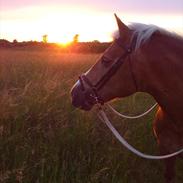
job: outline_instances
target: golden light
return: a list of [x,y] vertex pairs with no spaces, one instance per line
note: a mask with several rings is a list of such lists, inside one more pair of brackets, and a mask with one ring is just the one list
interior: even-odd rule
[[[48,35],[48,42],[57,42],[65,44],[72,41],[75,34],[79,34],[79,41],[92,41],[97,39],[100,41],[108,41],[110,38],[110,32],[114,30],[114,27],[116,27],[114,19],[113,15],[101,14],[92,10],[92,12],[86,9],[78,9],[70,7],[50,7],[46,8],[38,7],[32,7],[13,12],[9,11],[2,14],[3,15],[1,23],[1,36],[7,37],[8,34],[11,40],[16,39],[19,41],[26,41],[31,40],[42,41],[42,36],[46,34]],[[110,21],[114,22],[112,27]],[[25,15],[26,17],[21,16]]]
[[71,45],[73,43],[71,42],[67,41],[69,42],[63,42],[57,43],[58,46],[64,48],[65,48]]
[[[104,41],[112,41],[111,34],[112,32],[117,29],[116,23],[114,17],[112,13],[101,13],[96,10],[92,9],[92,10],[80,7],[78,9],[74,7],[69,6],[69,7],[38,7],[31,7],[11,12],[12,11],[1,12],[1,39],[7,38],[11,41],[15,39],[19,41],[29,41],[31,40],[42,41],[42,36],[46,34],[48,37],[48,42],[52,42],[61,43],[66,46],[70,42],[72,41],[75,34],[79,34],[79,41],[91,41],[95,40]],[[159,15],[155,16],[147,15],[149,16],[130,14],[124,12],[118,14],[121,19],[126,23],[133,22],[138,22],[154,24],[170,29],[178,30],[182,30],[182,20],[181,16],[170,16],[172,15],[164,16]]]

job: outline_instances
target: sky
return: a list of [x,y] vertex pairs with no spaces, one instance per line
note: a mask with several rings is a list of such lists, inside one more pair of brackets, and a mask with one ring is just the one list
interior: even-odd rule
[[123,22],[127,24],[133,22],[137,22],[149,24],[154,24],[169,30],[183,34],[183,0],[114,0],[42,0],[0,0],[0,39],[6,39],[10,41],[16,39],[19,41],[41,41],[43,35],[48,34],[48,42],[53,42],[64,43],[72,40],[73,36],[76,34],[80,34],[79,41],[91,41],[95,40],[104,41],[109,41],[112,39],[111,35],[117,28],[114,16],[116,12]]

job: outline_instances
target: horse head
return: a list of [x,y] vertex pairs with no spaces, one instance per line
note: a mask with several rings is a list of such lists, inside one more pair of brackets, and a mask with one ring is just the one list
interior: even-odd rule
[[132,35],[132,31],[115,15],[118,27],[118,32],[119,34],[108,49],[104,53],[90,69],[85,73],[80,76],[79,79],[73,87],[71,92],[72,100],[72,104],[76,107],[86,110],[90,110],[94,104],[99,103],[104,103],[108,101],[117,97],[124,97],[129,95],[135,92],[136,88],[134,80],[131,69],[131,63],[132,49],[133,51],[132,44],[133,40],[131,39]]

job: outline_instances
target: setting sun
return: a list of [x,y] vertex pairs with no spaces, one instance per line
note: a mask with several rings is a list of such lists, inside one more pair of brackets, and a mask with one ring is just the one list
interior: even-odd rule
[[[110,36],[112,31],[115,30],[115,22],[111,25],[105,17],[109,17],[109,20],[113,19],[113,15],[105,15],[94,12],[93,13],[82,10],[72,9],[67,10],[67,8],[61,9],[63,8],[49,8],[49,12],[47,8],[43,9],[37,7],[37,8],[22,9],[21,11],[15,12],[14,16],[11,17],[11,12],[6,12],[2,15],[5,17],[1,22],[2,25],[1,34],[2,37],[6,37],[8,36],[10,40],[16,39],[21,40],[34,40],[41,41],[43,34],[48,34],[48,42],[66,43],[71,42],[75,34],[79,34],[79,41],[91,41],[96,39],[102,41],[108,41],[111,39]],[[28,18],[25,20],[21,18],[21,14],[25,14],[25,11]],[[34,11],[34,16],[30,16],[32,11]],[[11,30],[15,30],[12,32]]]
[[[42,41],[42,36],[46,34],[48,37],[48,42],[52,42],[61,43],[65,44],[71,42],[75,34],[79,34],[79,41],[89,41],[98,40],[102,42],[110,41],[112,40],[111,36],[112,32],[116,30],[117,27],[114,18],[113,14],[117,11],[111,7],[111,10],[103,11],[99,11],[99,7],[94,6],[91,8],[88,6],[79,4],[76,6],[73,4],[61,3],[55,4],[56,2],[52,4],[46,4],[42,7],[38,2],[37,6],[34,1],[30,1],[31,6],[19,6],[15,4],[11,5],[13,8],[8,9],[5,5],[10,6],[7,1],[3,2],[5,7],[1,12],[0,16],[1,20],[0,39],[7,39],[11,41],[15,39],[19,41]],[[151,24],[154,24],[183,34],[182,14],[178,12],[172,14],[168,13],[163,14],[158,12],[159,13],[153,14],[154,13],[144,11],[144,13],[134,10],[134,11],[126,9],[125,11],[120,10],[118,14],[125,23],[136,22]],[[21,2],[18,0],[16,0],[16,2]]]

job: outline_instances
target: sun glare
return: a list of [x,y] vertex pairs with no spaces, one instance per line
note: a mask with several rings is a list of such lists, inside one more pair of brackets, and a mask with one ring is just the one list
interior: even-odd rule
[[[7,39],[11,41],[15,39],[19,41],[31,41],[29,40],[38,41],[42,41],[42,36],[46,34],[48,37],[48,42],[54,42],[59,43],[66,46],[73,40],[74,35],[79,34],[79,41],[91,41],[95,40],[104,41],[112,41],[111,34],[117,28],[115,20],[113,14],[109,13],[99,13],[98,11],[81,8],[78,9],[74,7],[43,7],[30,7],[26,9],[22,9],[18,11],[10,12],[12,11],[1,12],[1,39]],[[125,23],[134,22],[151,23],[168,28],[178,30],[182,30],[182,18],[179,16],[172,17],[174,16],[160,16],[153,18],[155,16],[141,16],[124,14],[120,13],[119,15]],[[25,14],[25,17],[21,16]]]
[[[104,14],[100,14],[94,11],[90,11],[86,10],[71,8],[72,7],[66,8],[57,8],[53,7],[41,9],[43,8],[39,8],[31,7],[28,9],[23,9],[20,11],[15,11],[14,13],[10,12],[6,12],[2,14],[1,29],[1,37],[7,37],[8,34],[10,40],[16,39],[19,41],[26,41],[31,40],[42,41],[42,36],[46,34],[48,37],[48,42],[54,42],[66,44],[73,40],[74,35],[79,34],[79,41],[91,41],[95,40],[104,41],[110,41],[110,33],[114,30],[116,26],[115,24],[113,15]],[[24,14],[28,17],[22,18],[22,14]],[[111,22],[114,22],[111,27]],[[34,13],[32,16],[32,11]]]
[[57,45],[63,48],[65,48],[72,44],[72,42],[68,42],[70,41],[66,42],[61,42],[57,43]]

